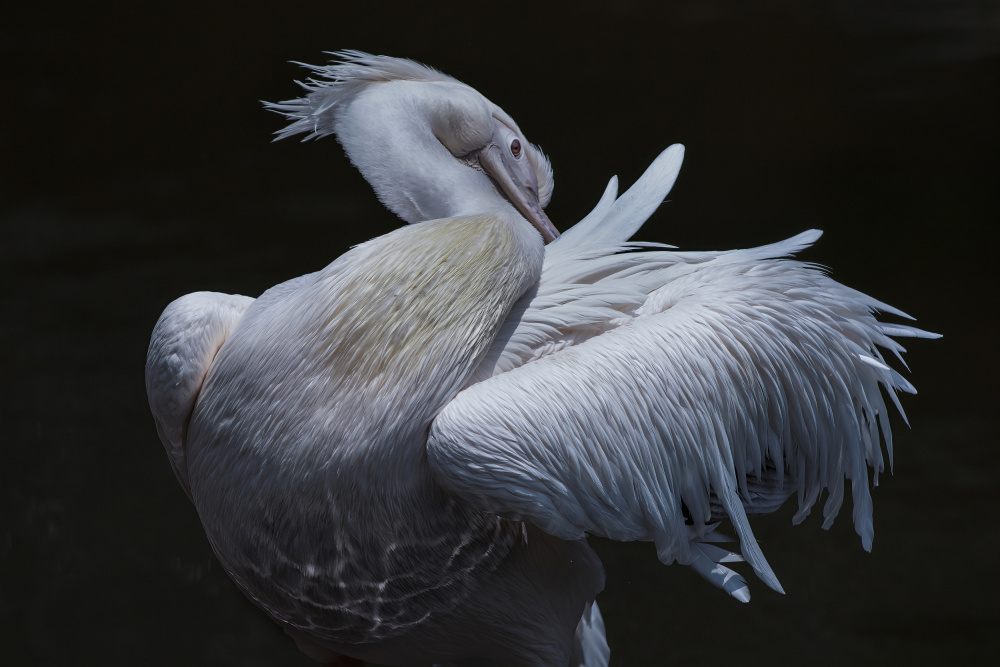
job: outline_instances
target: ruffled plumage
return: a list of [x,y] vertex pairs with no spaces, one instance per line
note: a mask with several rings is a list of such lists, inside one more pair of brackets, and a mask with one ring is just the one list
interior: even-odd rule
[[[899,357],[904,348],[890,337],[936,337],[913,327],[878,323],[873,311],[906,314],[832,280],[816,266],[785,259],[820,238],[815,229],[776,244],[746,250],[688,253],[628,244],[628,238],[670,187],[680,163],[680,148],[667,150],[631,190],[615,202],[613,185],[592,214],[549,247],[539,285],[520,301],[469,386],[435,420],[427,451],[440,484],[476,507],[533,523],[566,540],[592,533],[618,540],[654,540],[662,561],[692,564],[704,575],[707,551],[715,564],[733,557],[702,544],[721,516],[730,518],[741,541],[743,555],[769,587],[781,589],[750,531],[746,513],[774,511],[789,494],[798,495],[800,522],[825,489],[824,526],[830,526],[842,503],[845,478],[852,483],[855,527],[870,550],[874,532],[867,470],[883,471],[882,437],[891,466],[892,440],[881,385],[902,414],[895,392],[914,392],[913,386],[885,363],[880,347]],[[730,574],[715,581],[731,588]]]

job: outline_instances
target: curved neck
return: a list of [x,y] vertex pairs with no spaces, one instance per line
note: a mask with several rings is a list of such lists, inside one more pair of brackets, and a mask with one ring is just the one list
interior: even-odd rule
[[392,81],[372,84],[358,94],[337,115],[335,131],[349,158],[371,185],[384,205],[409,223],[442,218],[494,213],[519,215],[506,199],[499,194],[488,176],[453,154],[435,135],[448,136],[452,143],[468,146],[469,150],[485,144],[490,137],[477,135],[490,126],[491,111],[483,97],[463,84],[443,82]]

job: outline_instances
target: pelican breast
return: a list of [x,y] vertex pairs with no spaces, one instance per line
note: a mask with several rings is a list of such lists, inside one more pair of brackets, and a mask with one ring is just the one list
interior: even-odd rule
[[346,641],[370,641],[391,636],[464,598],[484,574],[495,568],[521,533],[512,524],[447,499],[433,482],[423,452],[432,418],[455,395],[484,355],[514,302],[540,276],[543,255],[541,237],[522,219],[495,214],[437,220],[406,227],[358,246],[321,271],[268,290],[250,308],[217,354],[192,417],[187,448],[192,496],[217,556],[244,591],[283,623]]

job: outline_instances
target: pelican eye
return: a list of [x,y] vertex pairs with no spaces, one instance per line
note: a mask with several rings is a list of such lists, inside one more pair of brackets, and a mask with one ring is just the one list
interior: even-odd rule
[[518,139],[514,138],[511,143],[510,148],[511,154],[516,158],[520,156],[521,152],[521,145]]

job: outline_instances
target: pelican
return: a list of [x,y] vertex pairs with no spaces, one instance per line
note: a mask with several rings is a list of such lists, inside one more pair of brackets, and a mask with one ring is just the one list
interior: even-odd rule
[[[292,121],[278,135],[335,136],[385,206],[411,224],[355,247],[321,270],[277,285],[257,298],[200,292],[170,303],[154,327],[146,365],[146,388],[157,430],[179,482],[194,503],[214,552],[237,586],[319,662],[365,661],[388,665],[607,666],[609,652],[596,596],[604,586],[603,569],[585,537],[652,541],[663,564],[684,563],[740,601],[749,601],[748,583],[729,564],[742,559],[768,587],[783,590],[752,534],[747,517],[771,512],[797,495],[799,523],[826,490],[825,526],[837,515],[850,480],[855,528],[869,550],[873,536],[868,470],[891,465],[892,441],[884,395],[903,413],[895,392],[915,389],[886,362],[882,349],[901,359],[898,337],[935,337],[909,325],[880,323],[872,313],[906,314],[836,282],[815,267],[788,258],[820,237],[815,230],[760,248],[717,252],[679,252],[668,246],[628,242],[672,188],[684,154],[679,144],[666,149],[621,198],[614,177],[592,212],[561,236],[544,213],[554,186],[549,161],[505,112],[471,87],[414,61],[345,50],[331,65],[311,66],[304,97],[266,106]],[[729,549],[716,527],[728,518],[740,545]]]

